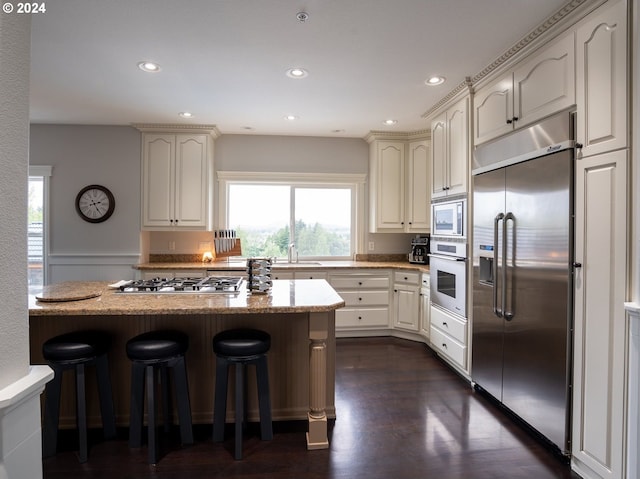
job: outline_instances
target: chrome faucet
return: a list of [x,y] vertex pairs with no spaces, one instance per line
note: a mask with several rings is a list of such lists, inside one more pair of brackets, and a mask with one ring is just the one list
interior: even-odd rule
[[296,261],[297,263],[298,259],[298,256],[295,244],[293,242],[288,245],[288,263],[293,263],[293,254],[295,250]]

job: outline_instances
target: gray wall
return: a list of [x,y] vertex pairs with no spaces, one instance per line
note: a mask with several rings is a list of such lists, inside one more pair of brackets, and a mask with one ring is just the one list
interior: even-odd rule
[[[31,128],[30,165],[52,165],[53,169],[50,185],[50,227],[49,231],[50,259],[49,282],[79,279],[113,280],[131,276],[131,265],[138,262],[140,237],[140,132],[132,127],[108,126],[46,125],[33,124]],[[110,189],[115,196],[116,206],[113,215],[106,222],[95,224],[84,222],[75,211],[75,198],[80,189],[91,184],[100,184]]]
[[[53,165],[50,192],[50,260],[49,283],[70,280],[115,280],[133,277],[132,265],[145,260],[145,253],[198,253],[200,244],[208,238],[201,232],[180,232],[176,233],[148,232],[140,235],[140,183],[141,133],[131,126],[97,126],[34,124],[31,128],[30,165]],[[245,135],[223,135],[214,142],[215,170],[234,171],[345,173],[368,173],[369,146],[363,139]],[[75,211],[74,198],[82,187],[95,183],[105,185],[113,192],[117,206],[112,217],[104,223],[93,224],[82,221]],[[411,235],[368,234],[364,244],[374,240],[376,247],[373,253],[407,253]],[[177,247],[169,252],[167,234]]]

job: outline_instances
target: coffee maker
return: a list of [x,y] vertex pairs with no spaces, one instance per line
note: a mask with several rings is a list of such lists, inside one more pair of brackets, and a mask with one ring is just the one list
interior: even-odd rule
[[428,256],[430,248],[429,244],[430,240],[430,236],[428,235],[416,235],[416,237],[412,239],[411,244],[411,250],[408,256],[409,263],[422,264],[429,264],[429,258]]

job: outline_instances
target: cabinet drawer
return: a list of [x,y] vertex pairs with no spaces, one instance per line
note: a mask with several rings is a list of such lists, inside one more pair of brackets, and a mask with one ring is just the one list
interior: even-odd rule
[[357,309],[343,308],[335,311],[336,329],[345,329],[363,327],[381,327],[388,328],[388,308],[361,308]]
[[443,333],[432,324],[430,334],[431,346],[439,352],[446,356],[461,367],[461,368],[466,370],[466,354],[467,348],[453,339]]
[[420,273],[416,272],[409,272],[405,271],[401,272],[396,271],[394,274],[394,283],[407,283],[418,286],[420,282]]
[[330,282],[333,287],[338,290],[345,289],[389,289],[389,276],[348,275],[331,275]]
[[386,291],[338,291],[338,293],[344,300],[347,307],[351,306],[360,307],[358,306],[381,305],[389,305],[389,292],[385,290]]
[[327,279],[327,273],[322,271],[296,271],[295,274],[295,279]]
[[466,344],[467,332],[467,322],[449,315],[439,309],[431,307],[431,325],[436,327],[462,344]]

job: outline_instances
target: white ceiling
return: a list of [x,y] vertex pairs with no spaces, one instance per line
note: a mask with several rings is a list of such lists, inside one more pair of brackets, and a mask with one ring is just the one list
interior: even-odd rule
[[[364,137],[370,130],[413,131],[428,127],[421,115],[466,78],[476,74],[562,6],[567,0],[121,0],[48,0],[46,13],[32,16],[31,121],[41,123],[128,125],[132,123],[185,123],[214,124],[224,133]],[[163,69],[157,74],[143,73],[136,65],[143,60],[156,61]],[[290,79],[284,73],[291,67],[303,67],[310,73],[306,79]],[[426,87],[424,80],[435,73],[447,77],[445,85]],[[185,121],[177,116],[182,111],[191,111],[196,117]],[[310,17],[301,23],[295,15],[302,10]],[[398,122],[390,128],[381,122],[390,117]],[[289,123],[282,118],[290,113],[300,119]]]

